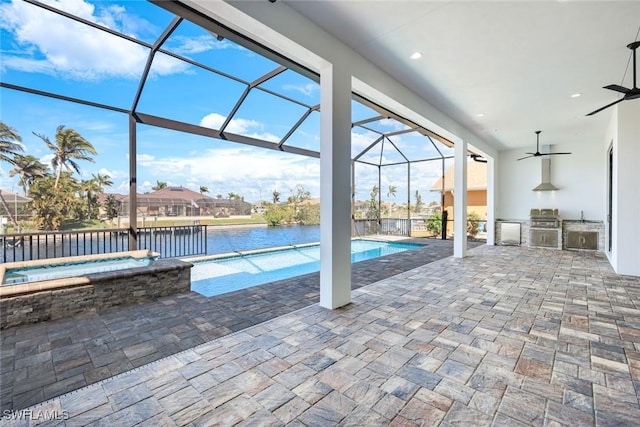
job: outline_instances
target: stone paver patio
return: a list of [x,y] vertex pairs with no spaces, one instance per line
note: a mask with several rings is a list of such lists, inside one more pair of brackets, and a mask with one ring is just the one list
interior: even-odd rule
[[[464,259],[445,258],[353,291],[353,303],[334,312],[313,305],[142,366],[29,408],[33,415],[58,413],[67,425],[349,425],[360,426],[383,425],[606,426],[639,425],[640,415],[638,392],[640,385],[640,278],[615,275],[603,254],[508,247],[480,246]],[[9,425],[27,425],[27,421],[4,421]]]
[[[59,320],[1,330],[0,367],[0,410],[18,410],[85,386],[248,327],[313,304],[319,300],[319,274],[315,273],[209,298],[193,292],[164,298],[154,302],[115,308]],[[401,253],[352,265],[352,279],[354,289],[410,269],[452,255],[452,242],[429,239],[413,239],[423,246],[408,256]]]

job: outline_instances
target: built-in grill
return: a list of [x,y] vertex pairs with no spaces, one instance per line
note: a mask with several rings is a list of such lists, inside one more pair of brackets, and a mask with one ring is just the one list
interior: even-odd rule
[[530,214],[531,228],[559,228],[559,222],[558,209],[531,209]]
[[557,209],[531,209],[530,214],[529,246],[538,247],[545,247],[562,249],[560,226],[560,221]]

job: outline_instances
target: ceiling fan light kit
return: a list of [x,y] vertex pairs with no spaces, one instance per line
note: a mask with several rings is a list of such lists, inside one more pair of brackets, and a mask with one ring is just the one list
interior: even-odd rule
[[586,115],[590,116],[621,102],[626,100],[630,100],[640,98],[640,88],[637,87],[637,71],[636,52],[640,44],[640,40],[627,45],[627,48],[631,49],[633,53],[633,88],[629,89],[616,84],[605,86],[603,88],[615,91],[624,94],[623,97]]

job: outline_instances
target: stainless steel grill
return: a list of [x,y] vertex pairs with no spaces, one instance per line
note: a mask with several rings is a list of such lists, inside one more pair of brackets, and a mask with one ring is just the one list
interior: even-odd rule
[[529,246],[536,247],[544,247],[562,249],[560,227],[560,221],[557,209],[531,209],[530,214]]
[[531,228],[559,228],[559,222],[558,209],[531,209],[530,214]]

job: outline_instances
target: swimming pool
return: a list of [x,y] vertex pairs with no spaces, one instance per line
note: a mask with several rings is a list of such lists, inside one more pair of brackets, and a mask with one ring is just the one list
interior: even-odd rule
[[[194,262],[194,266],[191,271],[191,289],[205,296],[212,296],[260,285],[271,282],[319,271],[320,267],[320,245],[313,244],[280,249],[218,258],[206,261]],[[364,240],[352,240],[351,247],[351,262],[353,263],[418,248],[422,246],[418,244]]]

